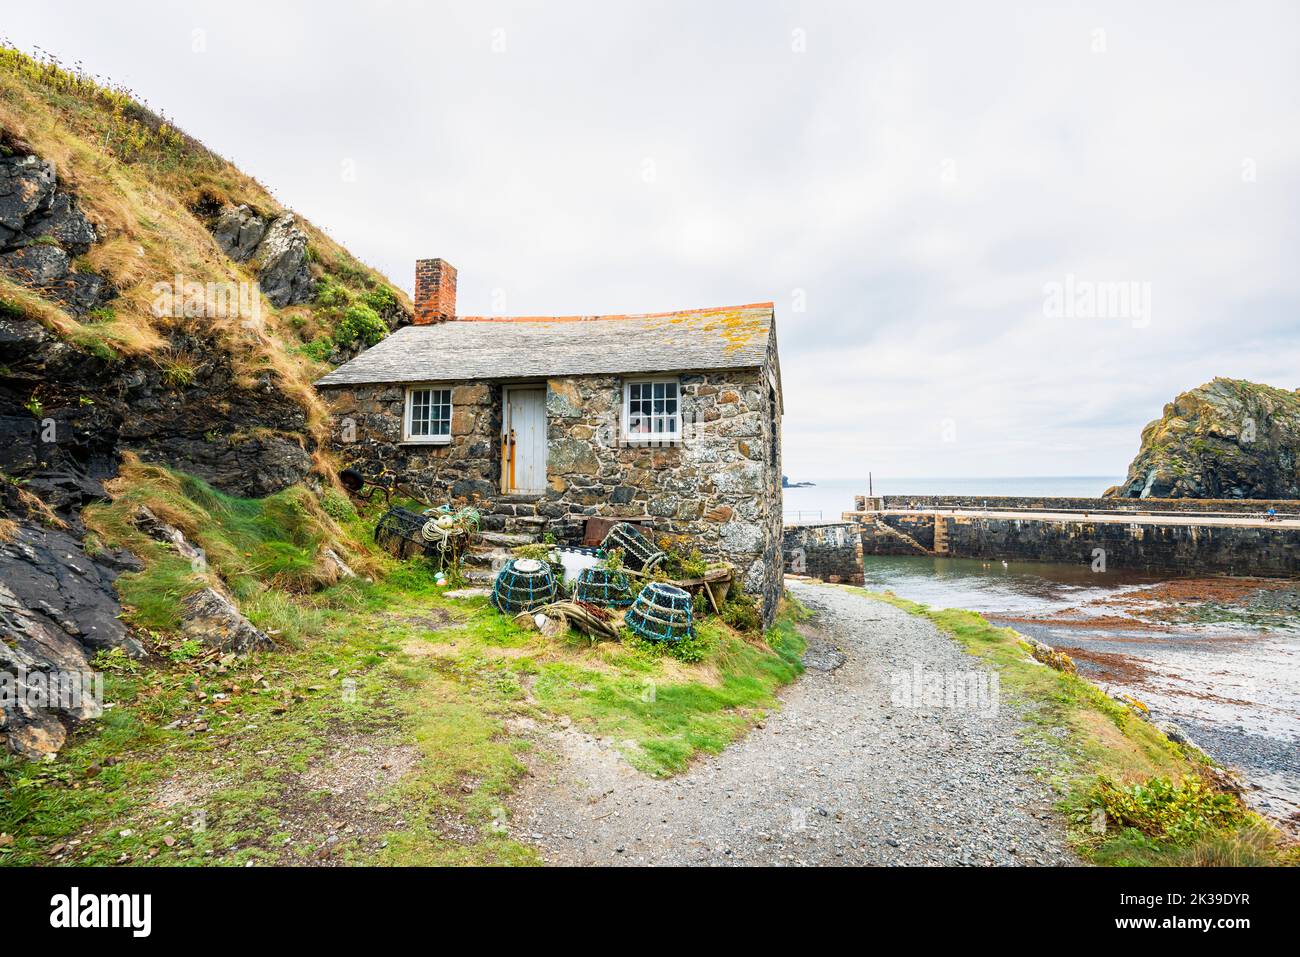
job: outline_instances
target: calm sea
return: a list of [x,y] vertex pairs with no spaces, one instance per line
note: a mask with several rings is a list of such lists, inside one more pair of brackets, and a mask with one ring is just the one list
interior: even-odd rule
[[[969,495],[1006,496],[1033,495],[1075,497],[1098,496],[1107,488],[1122,481],[1123,476],[1069,476],[962,478],[887,477],[875,476],[872,485],[875,495]],[[853,508],[854,496],[868,493],[868,479],[806,479],[802,476],[790,475],[790,481],[811,480],[815,486],[784,489],[784,509],[786,522],[837,521],[841,513]]]

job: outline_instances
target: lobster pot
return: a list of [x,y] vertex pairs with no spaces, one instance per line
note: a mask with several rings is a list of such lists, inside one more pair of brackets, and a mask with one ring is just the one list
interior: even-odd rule
[[490,602],[499,610],[511,614],[534,610],[552,602],[555,598],[556,588],[550,565],[531,559],[512,559],[506,563],[494,580]]
[[423,527],[429,521],[428,517],[400,507],[392,507],[377,522],[374,533],[374,541],[395,556],[404,559],[415,555],[428,554],[430,543],[424,538]]
[[625,621],[629,628],[640,637],[653,641],[676,642],[693,634],[693,599],[689,592],[667,584],[652,582],[643,588],[626,614]]
[[602,543],[602,550],[606,552],[616,548],[622,551],[625,563],[634,571],[649,572],[665,559],[665,554],[655,546],[635,527],[627,523],[620,522],[612,527]]
[[603,607],[625,607],[631,604],[633,600],[628,579],[623,573],[599,567],[593,567],[582,571],[578,578],[574,593],[575,600]]

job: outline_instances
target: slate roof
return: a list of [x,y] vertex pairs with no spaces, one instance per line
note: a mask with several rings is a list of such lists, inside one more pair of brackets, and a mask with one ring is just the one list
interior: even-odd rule
[[317,381],[318,386],[488,379],[516,379],[592,374],[648,373],[763,366],[773,325],[773,303],[768,303],[642,315],[545,317],[459,317],[443,323],[404,327]]

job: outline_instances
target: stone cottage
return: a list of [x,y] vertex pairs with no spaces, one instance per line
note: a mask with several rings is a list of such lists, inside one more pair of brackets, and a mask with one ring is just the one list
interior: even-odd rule
[[345,462],[371,472],[388,467],[405,482],[482,508],[485,529],[515,528],[522,517],[554,533],[560,542],[577,542],[589,517],[640,520],[661,533],[686,537],[683,546],[732,563],[770,622],[782,582],[781,386],[772,303],[639,315],[536,317],[456,316],[456,271],[442,259],[417,262],[414,321],[316,382],[334,415],[336,448]]

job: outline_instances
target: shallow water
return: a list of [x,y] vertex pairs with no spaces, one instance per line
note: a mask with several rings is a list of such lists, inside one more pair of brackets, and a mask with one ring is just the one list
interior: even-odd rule
[[[1172,720],[1219,761],[1240,771],[1251,788],[1246,798],[1259,809],[1284,820],[1300,813],[1300,620],[1280,616],[1267,627],[1236,622],[1180,622],[1153,628],[1150,621],[1129,615],[1130,607],[1097,604],[1170,579],[1116,572],[1094,573],[1086,566],[917,557],[866,557],[866,585],[935,607],[971,609],[1074,655],[1081,674],[1129,694],[1148,705],[1154,718]],[[1187,612],[1191,604],[1171,601],[1160,611]]]

